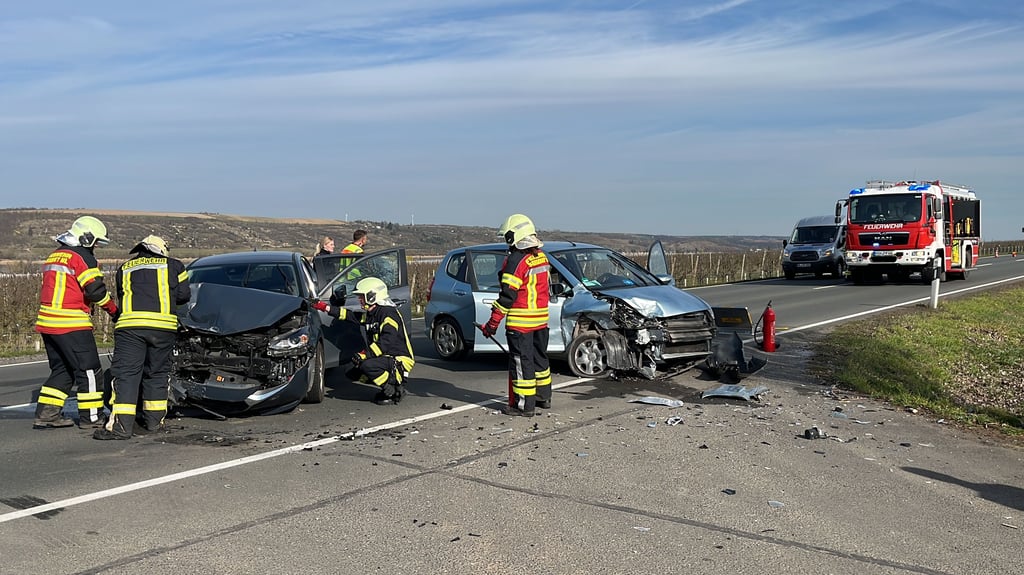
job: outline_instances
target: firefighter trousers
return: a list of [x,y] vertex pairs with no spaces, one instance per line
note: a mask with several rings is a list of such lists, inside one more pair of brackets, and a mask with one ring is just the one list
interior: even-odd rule
[[175,331],[145,328],[115,329],[115,345],[111,368],[113,379],[112,413],[116,420],[116,427],[129,435],[132,433],[137,415],[148,430],[155,430],[162,424],[167,413],[168,381],[171,353],[175,340]]
[[62,409],[72,390],[76,390],[76,396],[81,424],[97,423],[102,421],[103,395],[100,361],[92,329],[74,331],[63,334],[41,334],[45,348],[51,373],[40,389],[35,416],[39,417],[47,406],[55,406],[58,410]]
[[549,333],[548,327],[537,330],[526,332],[506,330],[509,358],[509,376],[512,388],[512,405],[525,412],[533,412],[538,401],[549,406],[552,396],[550,367],[547,352]]
[[371,357],[364,360],[350,370],[347,375],[354,381],[358,381],[366,383],[371,383],[379,387],[384,396],[391,397],[401,394],[400,388],[404,383],[404,367],[395,357],[387,355]]

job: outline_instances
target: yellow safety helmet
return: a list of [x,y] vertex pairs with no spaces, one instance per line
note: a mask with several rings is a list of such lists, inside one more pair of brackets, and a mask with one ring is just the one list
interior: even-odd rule
[[106,226],[98,219],[92,216],[82,216],[74,221],[69,231],[72,236],[78,240],[79,244],[84,247],[104,246],[109,244]]
[[513,214],[506,219],[499,229],[499,233],[508,245],[515,245],[523,239],[537,233],[534,225],[530,218],[522,214]]
[[368,277],[358,281],[352,293],[363,296],[365,304],[370,305],[375,305],[389,297],[387,285],[380,279],[373,277]]
[[168,254],[168,249],[165,241],[161,237],[151,234],[141,240],[130,252],[131,253],[140,252],[143,248],[153,253],[161,255],[166,257]]

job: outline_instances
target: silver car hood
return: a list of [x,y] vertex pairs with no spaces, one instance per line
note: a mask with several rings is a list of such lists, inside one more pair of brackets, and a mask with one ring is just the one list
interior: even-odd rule
[[641,286],[627,288],[611,289],[595,292],[601,296],[617,298],[631,306],[646,317],[657,318],[670,317],[702,311],[710,311],[710,307],[705,301],[698,297],[669,285]]

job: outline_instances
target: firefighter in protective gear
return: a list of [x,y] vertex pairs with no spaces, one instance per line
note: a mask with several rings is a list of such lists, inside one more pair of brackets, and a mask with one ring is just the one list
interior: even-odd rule
[[108,245],[106,225],[93,216],[84,216],[75,220],[69,230],[55,237],[59,247],[48,256],[42,268],[43,275],[36,329],[43,339],[51,373],[40,389],[33,427],[38,429],[71,426],[75,423],[62,415],[64,405],[72,390],[76,389],[80,427],[101,425],[104,421],[101,365],[93,333],[91,305],[98,305],[115,318],[119,308],[107,290],[94,251],[95,247]]
[[[358,229],[353,232],[353,241],[344,247],[341,251],[342,254],[360,254],[364,253],[364,247],[368,240],[368,234],[366,230]],[[358,281],[361,276],[361,272],[357,269],[353,269],[347,274],[347,279],[354,281]],[[339,267],[344,268],[349,266],[356,262],[356,258],[343,258],[339,260]]]
[[503,410],[510,415],[533,417],[536,407],[551,408],[551,376],[547,351],[548,342],[549,262],[546,255],[541,249],[543,242],[538,238],[533,222],[525,215],[513,214],[500,226],[499,233],[508,245],[509,252],[499,273],[500,294],[492,306],[491,318],[481,328],[485,336],[493,337],[504,318],[509,358],[509,376],[511,381],[512,393],[510,404]]
[[[188,302],[190,295],[187,273],[181,261],[169,257],[165,240],[150,234],[129,251],[132,257],[121,265],[116,276],[116,290],[121,306],[115,329],[115,343],[111,369],[113,380],[112,417],[103,428],[95,430],[93,438],[103,440],[130,438],[134,432],[137,416],[142,429],[150,432],[160,430],[167,411],[168,382],[171,354],[178,326],[176,308]],[[141,415],[136,411],[141,404]]]
[[353,291],[358,297],[363,311],[354,312],[338,305],[330,305],[321,301],[314,302],[313,307],[333,317],[358,323],[365,327],[368,343],[367,348],[353,356],[351,360],[353,366],[346,374],[352,380],[376,385],[380,389],[374,401],[380,405],[398,404],[405,395],[405,384],[415,363],[413,351],[404,319],[394,302],[390,299],[386,283],[375,277],[367,277],[358,282]]

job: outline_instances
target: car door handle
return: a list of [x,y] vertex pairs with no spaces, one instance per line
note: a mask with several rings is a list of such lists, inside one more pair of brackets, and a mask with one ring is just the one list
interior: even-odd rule
[[453,290],[454,295],[463,296],[467,295],[467,292],[463,290]]

